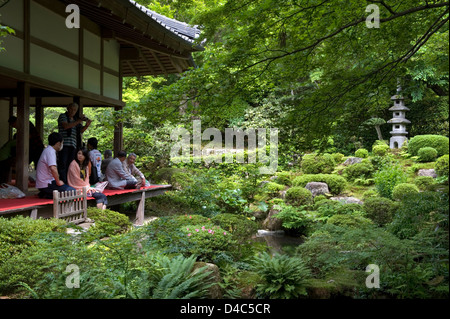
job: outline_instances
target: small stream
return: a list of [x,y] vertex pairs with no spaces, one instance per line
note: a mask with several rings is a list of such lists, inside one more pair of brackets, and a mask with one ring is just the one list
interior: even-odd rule
[[253,238],[253,240],[266,244],[272,254],[289,254],[298,246],[304,242],[304,238],[300,237],[291,236],[287,234],[282,230],[274,231],[262,230],[258,230],[257,234]]

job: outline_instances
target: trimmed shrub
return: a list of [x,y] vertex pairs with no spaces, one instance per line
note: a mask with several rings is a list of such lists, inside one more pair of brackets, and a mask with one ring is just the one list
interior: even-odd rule
[[334,160],[332,155],[326,153],[324,154],[318,154],[312,153],[314,154],[308,154],[304,155],[302,159],[301,166],[302,171],[306,174],[317,174],[321,173],[328,174],[333,171],[336,164]]
[[290,173],[282,171],[283,172],[278,172],[276,175],[277,177],[275,181],[276,181],[276,183],[288,186],[292,186],[292,182]]
[[358,157],[362,158],[366,158],[370,155],[369,154],[368,150],[367,150],[363,148],[359,149],[355,151],[355,156]]
[[382,144],[380,145],[376,145],[372,147],[372,153],[377,156],[382,156],[386,155],[387,151],[390,149],[388,145]]
[[127,215],[114,211],[107,209],[103,210],[96,208],[92,207],[88,209],[87,217],[93,219],[95,223],[88,229],[88,232],[82,234],[86,240],[93,240],[92,236],[93,238],[100,238],[118,234],[125,233],[132,225]]
[[434,184],[435,181],[433,177],[429,176],[419,176],[414,179],[414,184],[422,191],[426,190],[430,185]]
[[419,192],[419,188],[415,185],[410,183],[401,183],[397,185],[393,188],[392,194],[392,198],[395,200],[402,200],[406,195],[411,194],[417,193]]
[[365,179],[371,177],[372,173],[373,173],[374,169],[373,165],[369,162],[364,161],[366,162],[362,162],[354,164],[349,166],[344,169],[344,173],[348,180],[352,181],[356,179],[357,178],[363,178]]
[[444,136],[438,135],[418,135],[412,138],[411,138],[408,144],[408,152],[413,156],[418,156],[419,149],[426,147],[430,147],[434,148],[438,152],[438,156],[449,154],[449,138]]
[[376,140],[372,145],[372,147],[380,145],[385,145],[389,146],[389,141],[387,140]]
[[33,237],[41,233],[54,232],[65,232],[64,226],[67,223],[59,219],[39,219],[35,220],[28,217],[18,216],[10,218],[0,218],[0,264],[9,258],[19,253],[27,247],[34,245]]
[[342,192],[348,183],[344,177],[332,174],[305,174],[296,177],[293,181],[293,186],[305,187],[307,183],[312,182],[323,182],[327,184],[331,193],[336,195]]
[[370,197],[365,200],[363,206],[363,211],[367,214],[365,215],[378,225],[382,226],[387,224],[391,222],[397,207],[395,202],[387,198],[381,197]]
[[435,160],[437,156],[437,150],[432,147],[424,147],[420,149],[419,148],[418,154],[420,163],[421,162],[431,162]]
[[435,170],[437,175],[440,176],[448,176],[449,174],[449,155],[447,154],[448,155],[444,155],[438,158],[435,164]]
[[345,158],[344,154],[340,153],[332,153],[331,155],[333,158],[336,164],[338,164],[342,163],[344,156]]
[[318,195],[314,197],[314,203],[318,203],[320,201],[325,200],[328,198],[324,195]]
[[237,241],[241,242],[249,238],[257,232],[257,224],[253,221],[243,216],[234,214],[226,213],[217,215],[210,219],[214,224],[220,226],[222,229],[230,231]]
[[279,192],[283,190],[285,187],[286,186],[273,182],[269,182],[264,185],[264,189],[266,193],[273,197],[278,196]]
[[286,200],[293,205],[298,206],[311,204],[313,199],[312,197],[312,193],[304,187],[300,187],[296,186],[298,187],[293,187],[288,189],[286,192]]
[[366,226],[372,224],[373,222],[369,219],[359,215],[355,214],[352,215],[348,214],[338,214],[331,216],[327,221],[328,224],[332,224],[337,226],[358,228],[362,226]]

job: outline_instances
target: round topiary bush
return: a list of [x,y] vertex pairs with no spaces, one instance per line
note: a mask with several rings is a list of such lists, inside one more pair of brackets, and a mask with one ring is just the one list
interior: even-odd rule
[[385,144],[381,144],[379,145],[374,145],[372,148],[372,153],[377,156],[382,156],[386,155],[387,151],[389,150],[389,146]]
[[293,187],[288,189],[286,192],[286,199],[288,203],[298,206],[311,204],[313,200],[312,195],[310,191],[303,187],[300,187],[296,186],[298,187]]
[[414,179],[414,184],[422,191],[426,190],[430,185],[434,184],[434,178],[430,176],[419,176]]
[[363,148],[359,149],[355,151],[355,156],[358,157],[362,158],[366,158],[370,155],[369,154],[368,150],[367,150]]
[[382,226],[391,222],[393,218],[395,210],[398,208],[395,202],[387,198],[381,197],[369,197],[365,199],[363,206],[363,210],[366,214],[367,217],[373,221],[378,225]]
[[392,194],[392,198],[395,200],[402,200],[404,196],[410,194],[417,193],[419,192],[419,188],[415,185],[410,183],[400,183],[393,188]]
[[333,171],[336,164],[332,155],[326,153],[324,154],[318,154],[312,153],[314,154],[307,154],[303,156],[301,163],[301,167],[302,171],[306,174],[316,174],[323,173],[327,174]]
[[408,144],[408,152],[413,156],[418,156],[419,149],[426,147],[433,147],[438,152],[437,156],[441,156],[444,155],[449,154],[449,138],[445,136],[437,135],[418,135],[412,138],[411,138]]
[[372,173],[374,172],[374,168],[372,164],[369,162],[361,162],[346,167],[344,170],[344,174],[348,180],[352,181],[356,179],[357,178],[367,178],[371,177]]
[[421,162],[431,162],[435,160],[437,156],[438,153],[436,149],[432,147],[424,147],[420,149],[419,148],[418,154],[420,163]]
[[448,176],[449,174],[449,155],[447,154],[448,155],[444,155],[438,158],[435,164],[435,169],[436,173],[439,177],[442,176]]

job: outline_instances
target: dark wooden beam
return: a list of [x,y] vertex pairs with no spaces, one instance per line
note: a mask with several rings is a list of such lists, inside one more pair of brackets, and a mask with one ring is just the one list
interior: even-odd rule
[[44,136],[43,138],[44,126],[44,108],[42,105],[42,99],[41,97],[37,97],[36,99],[35,116],[35,126],[42,140],[45,141]]
[[[123,150],[123,123],[124,122],[120,121],[115,125],[114,132],[114,144],[113,149],[114,153],[114,157],[116,157],[119,151]],[[122,110],[122,107],[115,107],[115,111],[118,111]]]
[[19,93],[17,103],[17,133],[16,140],[17,138],[16,151],[16,186],[24,192],[28,191],[28,185],[29,145],[29,119],[30,111],[29,107],[30,91],[30,87],[29,83],[23,82],[18,82],[18,89]]

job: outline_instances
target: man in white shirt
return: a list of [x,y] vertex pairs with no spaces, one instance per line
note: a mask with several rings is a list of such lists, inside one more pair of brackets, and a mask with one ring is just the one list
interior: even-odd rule
[[144,175],[135,165],[135,163],[137,156],[135,153],[130,153],[125,161],[122,161],[125,172],[136,178],[138,182],[137,188],[142,187],[146,185],[146,180]]
[[40,191],[38,195],[41,198],[45,198],[52,199],[54,189],[60,192],[69,191],[76,191],[73,187],[65,184],[59,177],[57,165],[57,158],[56,154],[63,148],[63,138],[60,133],[52,132],[48,138],[48,145],[42,153],[39,159],[36,170],[36,187]]

